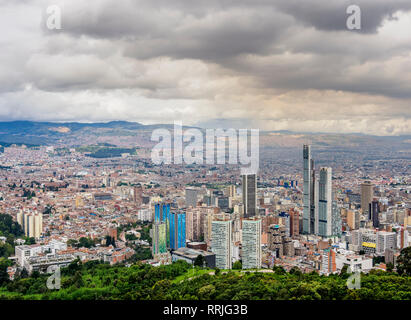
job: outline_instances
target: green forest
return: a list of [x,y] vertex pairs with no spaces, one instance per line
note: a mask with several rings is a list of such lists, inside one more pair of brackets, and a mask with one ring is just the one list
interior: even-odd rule
[[[61,288],[57,290],[49,290],[45,284],[49,275],[34,272],[31,276],[23,275],[17,275],[14,281],[4,281],[0,285],[0,299],[92,300],[96,299],[105,300],[140,300],[151,299],[194,300],[208,299],[215,300],[261,299],[274,300],[374,300],[378,299],[411,300],[411,276],[406,274],[401,275],[392,272],[374,271],[361,275],[361,289],[348,289],[346,283],[350,275],[344,271],[340,274],[321,276],[316,273],[304,274],[297,269],[286,272],[280,267],[275,267],[273,273],[229,271],[223,272],[217,269],[213,276],[198,267],[194,270],[191,265],[181,261],[166,266],[154,267],[150,265],[137,263],[128,267],[124,265],[116,265],[112,266],[95,261],[83,263],[75,261],[61,271]],[[175,278],[195,273],[200,275],[189,278],[184,276],[181,280]]]

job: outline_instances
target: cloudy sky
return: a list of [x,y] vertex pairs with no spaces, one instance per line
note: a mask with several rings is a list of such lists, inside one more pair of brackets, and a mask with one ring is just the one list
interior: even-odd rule
[[[126,120],[146,123],[169,123],[180,119],[186,125],[217,126],[317,132],[357,132],[381,135],[411,134],[411,0],[405,0],[201,0],[49,0],[0,0],[0,120],[95,121]],[[346,9],[351,3],[361,7],[361,30],[348,30]],[[47,7],[56,4],[61,8],[62,30],[47,29]]]

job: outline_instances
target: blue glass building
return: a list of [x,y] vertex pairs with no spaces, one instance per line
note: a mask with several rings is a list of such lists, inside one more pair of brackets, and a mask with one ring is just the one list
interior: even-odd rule
[[182,247],[185,247],[186,243],[186,214],[184,213],[170,213],[169,216],[169,221],[170,231],[169,236],[170,244],[170,248],[175,250]]

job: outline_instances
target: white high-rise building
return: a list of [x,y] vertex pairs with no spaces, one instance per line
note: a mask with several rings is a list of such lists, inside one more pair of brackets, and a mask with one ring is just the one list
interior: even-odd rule
[[213,220],[212,223],[212,231],[211,250],[216,256],[216,267],[220,269],[232,269],[232,220]]
[[324,167],[320,169],[319,177],[318,198],[318,236],[328,237],[332,236],[332,169],[328,167]]
[[396,248],[396,239],[397,235],[395,232],[391,232],[379,231],[377,234],[376,253],[379,254],[384,254],[386,249],[391,249],[395,250]]
[[256,220],[246,219],[242,221],[242,263],[243,269],[261,268],[261,240],[262,228],[260,219]]

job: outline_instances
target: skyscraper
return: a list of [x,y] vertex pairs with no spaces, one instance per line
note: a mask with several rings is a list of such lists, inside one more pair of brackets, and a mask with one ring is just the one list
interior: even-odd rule
[[348,210],[347,215],[347,223],[351,230],[355,230],[359,228],[360,221],[359,218],[359,213],[356,211],[352,210]]
[[324,167],[320,169],[319,177],[318,198],[318,235],[320,236],[327,237],[332,236],[332,169],[328,167]]
[[199,190],[194,188],[186,188],[185,192],[186,202],[186,206],[189,207],[196,207],[197,205]]
[[155,210],[154,219],[155,222],[159,222],[166,221],[168,218],[169,213],[170,215],[170,203],[156,203],[154,206]]
[[290,236],[298,236],[299,234],[299,213],[293,209],[290,209],[289,213],[290,217]]
[[397,234],[394,232],[390,232],[378,231],[376,235],[376,253],[382,255],[380,254],[384,254],[387,249],[395,250],[397,247],[397,241],[396,243]]
[[361,184],[361,207],[364,215],[365,213],[369,218],[371,221],[371,218],[369,214],[369,204],[372,202],[374,194],[374,190],[373,185],[370,181],[367,181]]
[[169,224],[170,248],[174,250],[186,246],[186,214],[184,213],[170,213],[169,216]]
[[340,237],[342,233],[342,225],[341,212],[341,208],[338,207],[338,204],[336,200],[333,200],[332,203],[332,224],[331,222],[332,228],[332,236],[336,236]]
[[244,219],[242,222],[242,263],[243,269],[261,268],[261,236],[262,228],[260,219]]
[[160,254],[163,253],[167,252],[166,241],[166,223],[164,222],[155,222],[153,225],[153,235],[152,240],[153,238],[152,246],[152,250],[153,256],[160,253]]
[[212,223],[212,235],[211,248],[212,252],[216,255],[216,267],[220,269],[232,269],[232,220],[213,220]]
[[225,190],[226,196],[230,197],[234,197],[236,194],[236,186],[234,185],[228,185],[230,186],[226,187],[226,192]]
[[316,209],[315,200],[315,177],[314,162],[311,158],[311,145],[303,145],[303,203],[303,233],[308,234],[313,234],[316,232],[315,223],[315,207]]
[[201,235],[203,234],[204,216],[200,210],[199,208],[189,208],[186,212],[186,239],[192,241],[200,241]]
[[379,205],[378,201],[372,201],[369,205],[369,220],[372,220],[374,229],[379,227]]
[[170,203],[156,203],[154,206],[154,223],[159,222],[165,222],[166,236],[166,243],[167,247],[170,247],[170,207],[171,207]]
[[244,216],[245,218],[252,217],[256,215],[256,202],[257,183],[256,174],[244,174],[246,175],[242,175],[242,192],[244,208]]

